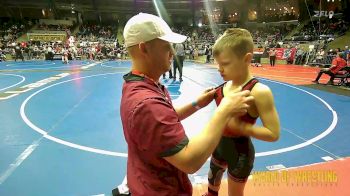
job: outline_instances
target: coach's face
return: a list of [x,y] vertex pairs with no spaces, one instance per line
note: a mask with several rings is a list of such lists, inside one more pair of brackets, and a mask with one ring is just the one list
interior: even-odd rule
[[173,56],[173,49],[170,43],[166,41],[159,39],[154,39],[154,40],[147,42],[146,41],[147,57],[154,67],[156,69],[164,73],[168,71],[172,62]]

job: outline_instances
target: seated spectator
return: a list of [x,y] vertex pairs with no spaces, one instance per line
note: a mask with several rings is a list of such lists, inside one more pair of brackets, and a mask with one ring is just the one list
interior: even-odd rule
[[343,58],[343,53],[339,52],[338,52],[337,56],[333,59],[332,64],[330,68],[324,68],[320,70],[316,78],[313,82],[318,84],[319,83],[318,81],[322,75],[324,73],[330,76],[330,78],[327,84],[329,85],[333,85],[333,82],[334,78],[338,71],[342,70],[347,64],[345,60]]
[[96,55],[97,60],[101,61],[104,57],[103,53],[100,51],[98,51]]

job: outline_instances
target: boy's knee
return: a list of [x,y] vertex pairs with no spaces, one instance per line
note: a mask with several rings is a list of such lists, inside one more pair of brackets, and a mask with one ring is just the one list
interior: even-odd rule
[[208,180],[211,185],[218,186],[221,184],[221,180],[224,172],[225,172],[226,168],[223,168],[219,166],[212,162],[210,164],[210,168],[208,176]]

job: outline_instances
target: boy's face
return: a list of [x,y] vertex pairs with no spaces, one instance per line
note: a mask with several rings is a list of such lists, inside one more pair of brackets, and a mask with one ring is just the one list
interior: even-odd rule
[[247,55],[246,55],[242,57],[237,56],[234,52],[230,51],[225,51],[221,53],[215,58],[215,59],[218,64],[219,68],[218,71],[225,81],[234,80],[238,80],[242,77],[247,73],[247,69],[251,59],[250,59],[248,63],[247,62]]

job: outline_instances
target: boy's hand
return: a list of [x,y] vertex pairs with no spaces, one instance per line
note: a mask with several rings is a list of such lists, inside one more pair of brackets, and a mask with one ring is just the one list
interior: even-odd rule
[[248,134],[246,130],[246,127],[250,125],[240,120],[236,117],[231,117],[233,118],[230,118],[227,124],[227,127],[230,133],[230,135],[237,136],[248,136]]
[[206,90],[205,91],[197,100],[197,102],[198,106],[202,108],[207,106],[214,98],[215,90],[214,88],[210,88]]

